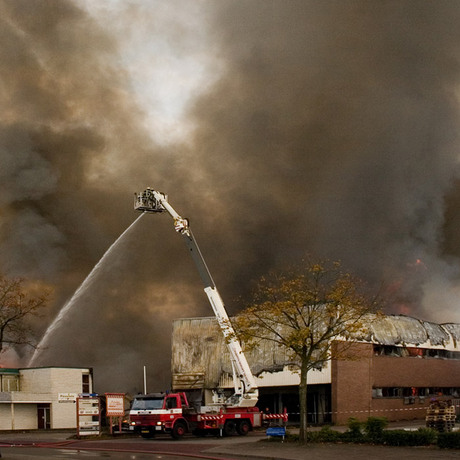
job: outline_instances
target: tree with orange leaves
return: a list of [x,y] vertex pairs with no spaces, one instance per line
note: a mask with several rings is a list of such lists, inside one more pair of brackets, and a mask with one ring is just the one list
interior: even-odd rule
[[334,341],[341,340],[345,346],[340,346],[340,353],[345,353],[348,344],[352,344],[354,335],[365,331],[365,316],[379,310],[376,296],[370,296],[364,282],[343,269],[340,262],[321,261],[317,262],[307,259],[300,266],[283,273],[272,273],[267,277],[262,277],[253,295],[251,303],[232,322],[239,338],[247,347],[256,346],[261,341],[270,341],[285,349],[293,360],[298,363],[298,369],[300,373],[299,396],[300,408],[300,442],[307,442],[307,376],[310,370],[323,367],[331,358],[331,346]]
[[18,278],[9,278],[0,273],[0,354],[8,348],[20,345],[28,345],[35,348],[36,346],[28,319],[33,316],[38,315],[40,310],[45,306],[49,296],[48,292],[36,295],[33,294],[31,289],[26,288],[24,279]]

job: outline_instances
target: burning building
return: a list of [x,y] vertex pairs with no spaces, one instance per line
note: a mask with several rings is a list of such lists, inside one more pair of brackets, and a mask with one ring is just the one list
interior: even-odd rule
[[[438,324],[400,315],[390,315],[381,317],[370,317],[368,331],[365,335],[356,338],[356,342],[347,349],[345,358],[333,359],[323,367],[311,371],[308,376],[308,392],[309,422],[345,424],[350,417],[365,419],[370,416],[380,416],[392,421],[406,419],[423,419],[431,398],[452,399],[458,411],[460,404],[460,324]],[[173,326],[172,357],[172,385],[174,390],[200,390],[205,392],[232,387],[232,369],[225,342],[214,318],[177,319]],[[259,386],[259,406],[278,413],[287,408],[291,420],[295,421],[299,413],[298,388],[299,381],[298,364],[289,359],[286,352],[268,340],[246,353],[248,361]],[[335,342],[332,348],[340,346],[340,342]]]

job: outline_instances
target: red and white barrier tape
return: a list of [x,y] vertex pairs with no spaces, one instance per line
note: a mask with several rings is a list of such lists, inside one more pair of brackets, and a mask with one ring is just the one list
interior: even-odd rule
[[265,414],[264,412],[263,417],[263,419],[267,419],[265,420],[272,419],[287,419],[288,416],[287,413],[279,414]]

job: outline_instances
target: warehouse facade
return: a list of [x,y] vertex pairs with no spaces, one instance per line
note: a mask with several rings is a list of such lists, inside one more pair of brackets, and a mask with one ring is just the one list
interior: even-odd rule
[[[391,421],[413,419],[423,419],[431,399],[451,399],[458,407],[460,395],[460,324],[436,324],[401,315],[379,316],[371,314],[368,318],[368,331],[347,347],[346,356],[332,360],[323,367],[310,371],[308,378],[308,398],[309,422],[315,424],[332,423],[344,425],[351,416],[363,420],[370,416],[383,416]],[[225,343],[214,318],[192,318],[176,320],[173,325],[172,358],[172,385],[174,390],[197,390],[209,395],[212,388],[230,389],[233,385],[231,364]],[[259,409],[281,412],[285,407],[290,414],[290,420],[295,422],[299,414],[298,386],[299,382],[298,364],[292,361],[285,352],[269,341],[263,341],[258,348],[245,353],[259,388]],[[340,347],[342,342],[334,342],[333,349]]]
[[92,368],[51,367],[42,367],[44,368],[10,369],[0,368],[0,430],[66,429],[76,427],[76,398],[83,393],[92,393],[93,385]]

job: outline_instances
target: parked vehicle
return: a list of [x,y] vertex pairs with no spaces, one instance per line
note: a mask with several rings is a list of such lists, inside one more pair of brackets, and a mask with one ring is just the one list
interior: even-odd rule
[[[245,435],[254,428],[261,427],[265,415],[256,407],[245,408],[218,406],[203,406],[189,403],[186,392],[168,393],[170,394],[157,393],[135,396],[130,413],[131,429],[137,431],[145,438],[152,438],[158,433],[167,433],[177,440],[189,432],[197,436],[203,436],[209,434],[229,436],[234,435]],[[287,414],[279,414],[280,419],[287,420]],[[275,416],[270,413],[271,418]]]

